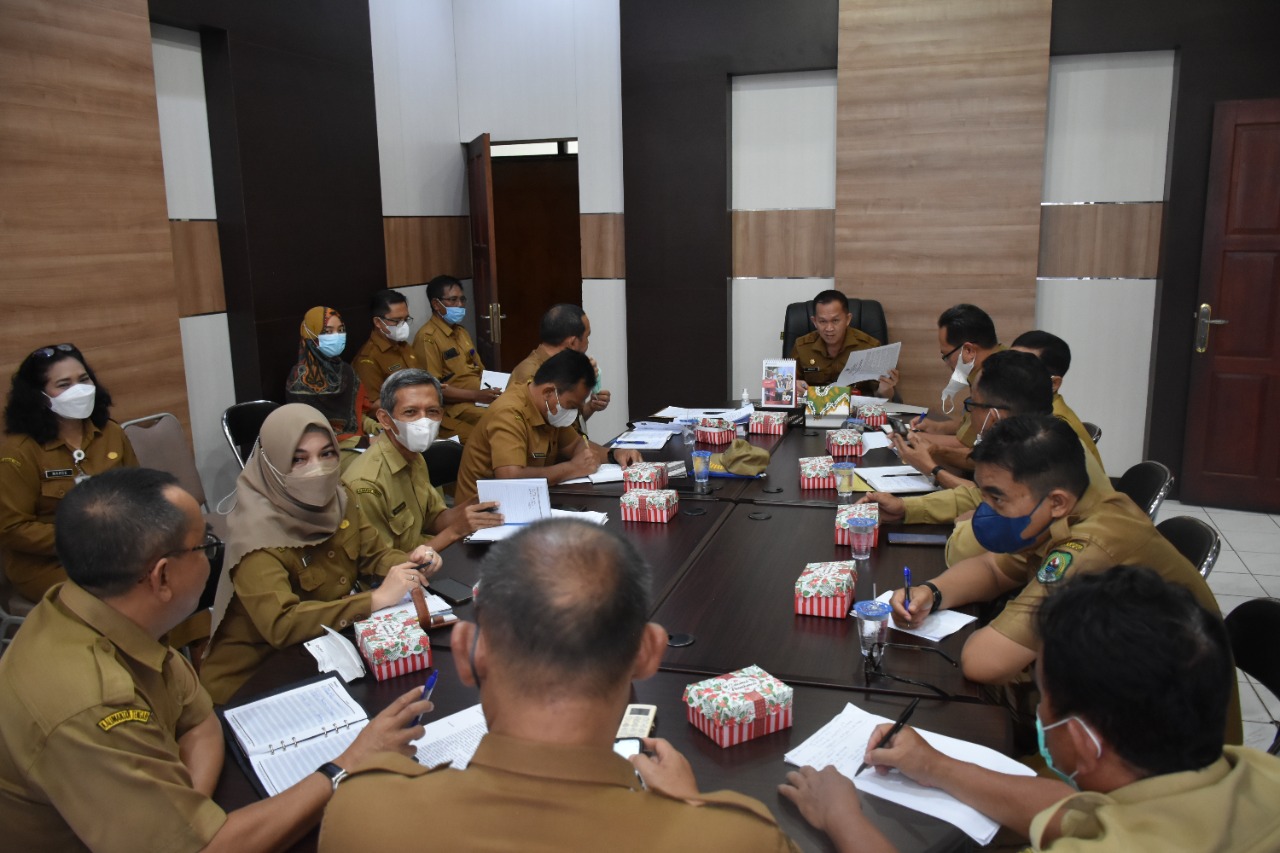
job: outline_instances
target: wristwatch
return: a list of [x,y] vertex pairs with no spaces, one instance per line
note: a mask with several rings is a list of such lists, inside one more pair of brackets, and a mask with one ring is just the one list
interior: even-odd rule
[[922,585],[931,590],[933,597],[933,603],[930,612],[932,614],[941,608],[942,602],[942,595],[939,589],[934,583],[926,581]]
[[347,771],[336,764],[330,762],[322,765],[316,771],[330,780],[333,789],[336,793],[338,786],[348,775]]
[[938,476],[939,472],[943,471],[944,467],[941,465],[936,465],[930,472],[929,477],[936,486],[938,483]]

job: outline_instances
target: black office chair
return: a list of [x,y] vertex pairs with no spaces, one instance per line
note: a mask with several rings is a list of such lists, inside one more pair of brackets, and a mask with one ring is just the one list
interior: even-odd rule
[[[1280,600],[1273,598],[1262,598],[1248,601],[1238,606],[1224,618],[1236,666],[1274,694],[1280,697],[1280,656],[1273,653],[1280,642]],[[1280,722],[1273,721],[1278,733],[1267,751],[1273,755],[1280,755]]]
[[1100,441],[1102,435],[1102,431],[1100,427],[1090,422],[1082,422],[1083,426],[1089,434],[1094,444],[1097,445]]
[[1200,519],[1189,516],[1177,516],[1166,520],[1157,525],[1157,530],[1167,540],[1185,557],[1195,566],[1203,578],[1207,579],[1220,553],[1221,538],[1214,528]]
[[[852,316],[851,325],[856,328],[875,338],[882,344],[889,343],[887,324],[882,306],[877,300],[849,298],[849,308]],[[779,335],[782,342],[782,358],[789,358],[796,339],[801,336],[815,330],[810,318],[813,314],[814,308],[812,301],[790,303],[786,309],[783,332]]]
[[422,454],[427,464],[431,484],[438,488],[445,485],[456,482],[463,451],[461,444],[451,440],[437,440]]
[[1151,460],[1146,460],[1131,467],[1118,479],[1112,478],[1114,488],[1128,496],[1154,520],[1161,505],[1172,487],[1174,478],[1170,470],[1164,464]]
[[265,418],[281,404],[266,399],[235,404],[226,409],[222,417],[223,432],[242,470],[252,452]]

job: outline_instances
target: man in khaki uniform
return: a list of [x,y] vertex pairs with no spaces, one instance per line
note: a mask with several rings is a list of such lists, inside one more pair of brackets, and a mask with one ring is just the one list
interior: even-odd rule
[[1076,414],[1066,403],[1060,392],[1060,387],[1071,364],[1071,351],[1066,341],[1056,335],[1040,330],[1032,330],[1017,337],[1011,345],[1011,349],[1030,353],[1039,357],[1049,371],[1053,385],[1053,414],[1067,422],[1081,439],[1087,450],[1102,464],[1100,453],[1090,433]]
[[351,362],[365,392],[366,410],[361,415],[375,416],[382,385],[386,378],[398,370],[419,367],[418,358],[410,341],[413,318],[409,315],[407,299],[397,290],[386,289],[376,292],[370,301],[374,330]]
[[[561,303],[553,306],[544,313],[540,323],[540,344],[512,370],[508,387],[517,389],[533,379],[539,367],[558,352],[569,349],[585,354],[588,348],[591,327],[589,319],[581,307],[566,303]],[[588,419],[595,413],[608,407],[612,392],[594,388],[580,410],[582,421]],[[597,387],[599,374],[595,360],[591,359],[592,366],[597,372]]]
[[408,553],[427,540],[438,551],[481,528],[502,525],[503,517],[494,511],[496,502],[458,504],[449,509],[442,494],[432,483],[422,453],[432,444],[443,416],[440,383],[424,370],[410,369],[394,372],[383,385],[377,418],[384,432],[343,474],[343,480],[357,499],[362,515],[392,547]]
[[[903,728],[884,749],[876,747],[890,726],[879,726],[871,736],[865,760],[882,773],[894,768],[916,783],[940,789],[1031,841],[1032,850],[1056,853],[1120,853],[1173,850],[1235,852],[1280,850],[1280,759],[1252,749],[1222,745],[1221,732],[1229,715],[1229,696],[1236,683],[1229,641],[1221,619],[1182,587],[1169,584],[1148,568],[1117,567],[1075,578],[1045,600],[1036,617],[1035,631],[1044,646],[1035,671],[1042,693],[1035,713],[1042,758],[1059,779],[1001,774],[939,753],[911,728]],[[855,786],[832,769],[791,772],[783,792],[814,825],[830,834],[840,851],[876,849],[874,830],[859,818]]]
[[418,332],[414,342],[414,349],[419,365],[440,380],[444,388],[445,412],[440,435],[445,438],[457,435],[465,444],[485,410],[475,403],[491,404],[501,392],[492,388],[481,389],[481,381],[484,365],[468,332],[461,324],[466,312],[466,299],[459,281],[451,276],[439,276],[428,283],[427,294],[433,314]]
[[958,304],[944,311],[937,320],[940,358],[947,367],[952,369],[951,378],[942,394],[942,412],[951,419],[945,421],[923,420],[918,423],[917,429],[937,436],[937,442],[944,448],[972,448],[976,434],[968,413],[958,409],[959,405],[976,385],[987,357],[1005,348],[998,341],[993,321],[981,308],[968,304]]
[[[463,503],[477,497],[476,482],[483,479],[545,478],[551,485],[593,473],[611,453],[605,448],[593,443],[573,429],[577,414],[595,379],[595,372],[586,356],[567,348],[551,358],[538,369],[533,380],[519,388],[512,388],[490,407],[464,448],[455,494],[456,501]],[[624,467],[642,458],[637,450],[613,450],[615,461]]]
[[[800,393],[804,393],[808,386],[822,386],[834,383],[845,366],[851,352],[878,347],[881,343],[875,338],[851,326],[852,317],[847,297],[839,290],[825,290],[814,298],[814,313],[810,318],[817,330],[796,338],[789,358],[796,360]],[[889,398],[893,397],[898,379],[898,371],[894,369],[877,383],[859,383],[859,393]]]
[[[317,772],[278,796],[228,814],[210,799],[224,762],[223,736],[211,702],[188,661],[158,639],[194,611],[210,570],[209,559],[223,544],[207,532],[199,507],[170,474],[138,468],[111,471],[81,484],[64,500],[57,517],[57,546],[70,580],[51,589],[32,612],[0,662],[0,687],[7,699],[0,707],[0,820],[7,850],[120,851],[274,850],[284,848],[317,821],[334,788],[330,780]],[[336,762],[347,767],[382,749],[404,750],[421,729],[404,726],[431,703],[414,703],[416,690],[402,697],[362,733]]]
[[354,769],[327,809],[318,846],[321,851],[417,849],[428,838],[433,848],[540,851],[609,849],[615,851],[691,850],[794,851],[762,803],[735,793],[700,794],[687,762],[665,740],[644,741],[656,758],[637,756],[632,765],[611,750],[618,723],[628,703],[633,679],[645,679],[657,671],[668,637],[663,627],[646,621],[650,603],[651,572],[630,543],[614,532],[574,520],[542,521],[493,546],[481,567],[475,622],[455,625],[451,645],[462,682],[479,688],[488,731],[465,771],[442,767],[432,770],[397,756],[379,757]]

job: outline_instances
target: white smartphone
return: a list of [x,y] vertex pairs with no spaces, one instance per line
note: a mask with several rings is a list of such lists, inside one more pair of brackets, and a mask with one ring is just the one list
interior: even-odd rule
[[645,738],[651,735],[656,717],[657,708],[653,705],[635,704],[629,704],[624,714],[616,735],[616,739],[631,738]]

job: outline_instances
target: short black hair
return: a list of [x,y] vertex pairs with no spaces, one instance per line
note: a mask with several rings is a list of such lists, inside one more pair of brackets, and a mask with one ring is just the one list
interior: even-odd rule
[[561,303],[553,306],[543,314],[540,324],[540,342],[550,345],[557,345],[571,337],[581,337],[585,334],[584,311],[580,306],[568,303]]
[[444,400],[441,382],[427,371],[417,368],[406,368],[394,372],[385,380],[380,390],[379,399],[379,405],[390,416],[394,418],[394,413],[397,403],[397,395],[399,390],[410,387],[425,385],[434,387],[439,402],[443,405]]
[[563,393],[583,383],[590,389],[596,381],[596,372],[587,356],[574,350],[564,349],[549,359],[540,366],[533,377],[533,385],[539,385],[552,382],[558,393]]
[[1052,376],[1064,377],[1069,369],[1071,362],[1071,351],[1067,342],[1061,338],[1043,330],[1031,330],[1020,335],[1013,341],[1012,346],[1035,351]]
[[147,468],[123,467],[95,476],[75,486],[60,503],[55,515],[55,540],[58,557],[71,580],[97,596],[106,597],[126,592],[160,556],[183,547],[188,520],[182,510],[164,495],[166,488],[179,486],[177,479],[170,473]]
[[990,355],[984,362],[977,384],[987,404],[1008,406],[1007,416],[1030,414],[1048,415],[1052,413],[1053,397],[1052,378],[1047,368],[1039,358],[1028,353],[1013,351],[1002,351]]
[[49,371],[56,364],[70,358],[79,360],[96,389],[94,407],[88,419],[101,430],[108,421],[112,398],[80,351],[73,344],[59,344],[35,350],[25,358],[13,376],[5,410],[5,431],[12,435],[27,435],[40,444],[53,440],[58,434],[58,419],[49,406],[49,402],[44,393]]
[[962,303],[945,310],[938,318],[937,326],[946,330],[945,339],[950,346],[957,347],[967,342],[984,349],[994,348],[998,343],[993,321],[986,312],[974,305]]
[[818,305],[836,302],[840,304],[841,308],[844,313],[849,313],[849,304],[847,296],[838,290],[830,289],[821,292],[813,298],[812,307],[812,311],[815,315]]
[[522,693],[547,696],[567,688],[589,695],[602,695],[628,679],[641,644],[650,604],[651,570],[628,540],[603,527],[571,519],[541,521],[492,546],[481,566],[475,609],[476,620],[489,646],[519,680]]
[[373,316],[383,318],[389,313],[393,305],[408,303],[405,295],[398,290],[390,289],[383,289],[374,293],[370,302],[370,309]]
[[1146,567],[1119,566],[1100,573],[1080,574],[1042,601],[1036,617],[1041,641],[1042,684],[1057,719],[1078,714],[1131,766],[1153,775],[1201,769],[1221,757],[1229,701],[1235,676],[1228,636],[1221,618],[1200,606],[1188,589],[1165,581],[1154,571]]
[[426,292],[429,301],[442,300],[447,289],[453,286],[463,287],[461,281],[453,276],[441,274],[435,277],[428,282]]
[[1014,481],[1025,485],[1040,499],[1056,488],[1064,489],[1078,498],[1083,495],[1089,484],[1083,447],[1079,438],[1065,421],[1049,415],[1023,415],[1001,420],[984,433],[982,442],[974,447],[971,456],[973,463],[995,465],[1009,472]]

